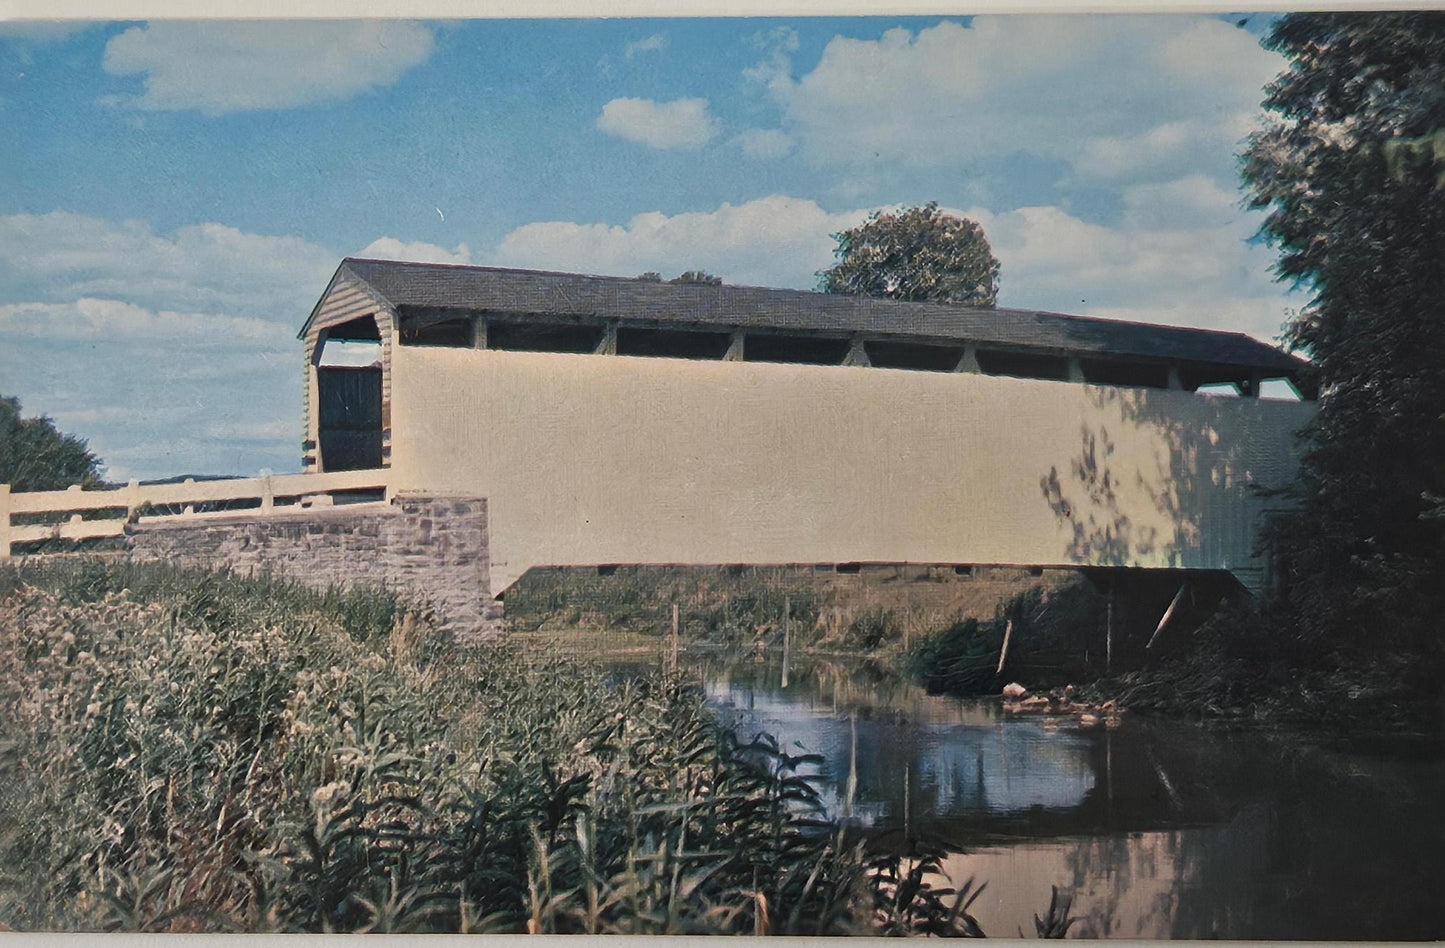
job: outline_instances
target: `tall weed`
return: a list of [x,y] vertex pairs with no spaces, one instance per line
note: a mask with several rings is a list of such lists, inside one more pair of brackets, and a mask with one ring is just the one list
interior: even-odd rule
[[881,857],[826,817],[817,788],[817,758],[789,755],[766,735],[741,743],[683,677],[656,675],[610,685],[602,670],[555,655],[454,642],[385,593],[316,592],[271,577],[245,578],[151,566],[76,563],[0,571],[0,752],[7,778],[0,790],[0,861],[30,869],[0,878],[0,922],[22,929],[458,932],[755,933],[822,934],[871,931],[971,934],[967,888],[956,894],[926,858]]

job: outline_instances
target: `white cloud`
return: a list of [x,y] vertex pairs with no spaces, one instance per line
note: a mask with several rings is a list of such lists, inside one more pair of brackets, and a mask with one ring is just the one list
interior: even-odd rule
[[687,98],[664,102],[641,98],[617,98],[606,103],[596,122],[597,128],[609,134],[660,149],[697,149],[708,143],[718,132],[718,122],[709,114],[707,99]]
[[291,336],[283,324],[258,319],[214,314],[155,311],[123,301],[85,297],[71,303],[24,303],[0,305],[0,335],[53,340],[94,340],[135,342],[141,340],[186,346],[209,345],[218,335],[230,341],[262,342],[279,347]]
[[796,30],[784,25],[752,35],[751,43],[767,55],[762,61],[744,70],[744,78],[761,86],[779,98],[786,98],[791,82],[791,55],[800,48],[800,38]]
[[784,114],[784,127],[794,133],[813,162],[842,165],[883,161],[934,167],[1027,152],[1069,163],[1081,174],[1103,176],[1146,172],[1160,179],[1186,173],[1206,145],[1228,167],[1234,144],[1255,115],[1263,86],[1284,64],[1279,56],[1261,49],[1251,34],[1212,18],[1076,16],[979,16],[967,27],[948,21],[916,33],[896,27],[875,41],[834,37],[813,69],[795,81],[775,50],[768,61],[748,71],[749,77],[764,82]]
[[448,250],[440,246],[424,242],[406,242],[390,237],[382,237],[373,241],[356,256],[364,257],[426,263],[457,264],[466,265],[472,262],[471,252],[466,243],[459,244],[452,250]]
[[624,49],[624,57],[630,60],[640,53],[661,51],[667,47],[668,41],[666,36],[662,34],[654,34],[647,37],[627,43]]
[[[1266,339],[1274,337],[1292,301],[1269,277],[1270,251],[1246,242],[1255,224],[1251,216],[1230,207],[1230,196],[1207,179],[1199,177],[1124,190],[1125,214],[1113,227],[1086,222],[1055,206],[1024,207],[997,214],[980,208],[953,211],[980,221],[1002,266],[1000,305],[1244,331]],[[833,233],[864,221],[871,207],[830,213],[811,200],[775,195],[738,205],[724,204],[714,210],[667,215],[655,212],[635,216],[624,226],[557,221],[528,224],[509,233],[491,261],[502,266],[522,266],[628,276],[651,270],[667,274],[700,267],[734,284],[812,288],[816,272],[833,262]]]
[[155,234],[145,222],[131,221],[119,223],[64,211],[39,215],[0,215],[0,287],[11,302],[37,299],[68,302],[83,296],[113,297],[148,306],[171,309],[217,310],[274,319],[299,327],[339,260],[332,252],[296,237],[251,234],[217,222],[182,227],[171,236]]
[[1246,235],[1258,220],[1255,216],[1242,213],[1242,199],[1237,192],[1227,190],[1208,176],[1196,174],[1170,181],[1135,185],[1123,189],[1121,225],[1129,229],[1181,229],[1205,227],[1233,227],[1236,232]]
[[733,140],[749,157],[761,160],[774,160],[784,158],[792,152],[794,145],[792,137],[780,129],[747,129],[736,136]]
[[1276,337],[1289,309],[1301,303],[1270,278],[1271,250],[1248,241],[1257,223],[1255,216],[1238,210],[1232,196],[1207,179],[1197,177],[1161,184],[1143,184],[1123,190],[1125,212],[1113,227],[1085,222],[1056,207],[1025,207],[998,214],[975,208],[968,214],[982,224],[1002,265],[1000,304],[1144,321],[1245,332],[1268,341]]
[[294,471],[299,464],[301,354],[288,324],[218,313],[184,313],[152,309],[116,299],[82,298],[70,303],[28,302],[0,305],[0,372],[6,395],[19,395],[26,415],[49,414],[61,429],[88,440],[90,449],[104,461],[108,478],[168,476],[183,473],[253,473],[262,466]]
[[245,110],[287,108],[339,100],[394,83],[408,70],[426,60],[433,50],[434,36],[431,26],[404,21],[340,20],[335,21],[245,22],[166,21],[133,27],[113,37],[106,45],[102,66],[113,76],[144,76],[144,93],[108,100],[144,110],[197,110],[210,116]]
[[776,195],[736,205],[725,203],[713,211],[665,215],[656,211],[634,216],[625,227],[560,221],[531,223],[510,232],[499,247],[494,262],[500,265],[556,269],[628,276],[648,271],[671,273],[702,268],[735,284],[811,287],[815,281],[813,271],[828,264],[834,244],[829,235],[862,219],[862,212],[829,214],[813,201]]

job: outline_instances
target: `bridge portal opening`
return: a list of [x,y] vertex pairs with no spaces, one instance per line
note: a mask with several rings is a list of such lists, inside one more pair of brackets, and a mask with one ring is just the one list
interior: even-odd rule
[[374,317],[358,318],[327,330],[316,355],[315,367],[318,468],[325,471],[365,470],[384,466],[383,350],[379,328]]

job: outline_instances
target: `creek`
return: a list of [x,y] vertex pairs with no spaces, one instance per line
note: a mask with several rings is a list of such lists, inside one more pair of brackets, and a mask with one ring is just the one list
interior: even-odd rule
[[794,656],[785,687],[777,659],[687,654],[683,659],[704,681],[709,702],[731,722],[743,740],[767,731],[791,754],[820,753],[819,785],[830,814],[860,826],[886,846],[924,839],[948,851],[943,867],[957,884],[971,877],[988,886],[971,911],[989,936],[1035,936],[1033,917],[1047,908],[1052,885],[1073,895],[1071,937],[1396,940],[1445,938],[1445,758],[1437,744],[1297,730],[1207,726],[1125,713],[1118,727],[1081,727],[1076,719],[1005,714],[997,699],[963,700],[931,695],[895,674],[863,663]]

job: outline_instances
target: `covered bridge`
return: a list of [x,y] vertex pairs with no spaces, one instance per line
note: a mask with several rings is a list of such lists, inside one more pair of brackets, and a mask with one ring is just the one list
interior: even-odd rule
[[[902,302],[787,290],[348,258],[343,261],[303,328],[307,385],[305,465],[308,472],[388,467],[391,489],[486,497],[489,509],[492,595],[499,594],[529,568],[540,565],[917,563],[1229,572],[1251,589],[1267,581],[1254,541],[1268,503],[1255,488],[1280,486],[1293,476],[1297,461],[1292,435],[1312,415],[1310,365],[1246,335],[1030,311]],[[1259,398],[1263,382],[1286,380],[1300,399]],[[1204,394],[1224,384],[1243,398]]]

